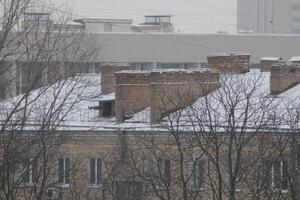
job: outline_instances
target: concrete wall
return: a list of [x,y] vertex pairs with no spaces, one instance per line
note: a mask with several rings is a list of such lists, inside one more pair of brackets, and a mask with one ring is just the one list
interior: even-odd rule
[[295,24],[295,17],[293,13],[299,13],[299,10],[294,10],[293,4],[299,6],[299,2],[296,2],[296,0],[284,0],[286,1],[278,0],[251,0],[253,1],[245,0],[238,0],[237,3],[238,7],[237,8],[238,15],[237,16],[237,27],[238,31],[248,31],[256,33],[299,33],[299,24]]
[[[92,33],[98,33],[105,32],[105,23],[94,23],[90,22],[92,23],[86,23],[84,24],[85,28],[86,31]],[[111,32],[132,32],[131,28],[131,24],[115,23],[108,23],[111,24],[112,28]]]
[[232,35],[210,34],[142,34],[138,33],[132,34],[104,33],[95,35],[95,42],[99,44],[101,48],[101,50],[94,62],[114,62],[143,63],[147,62],[152,63],[207,63],[207,56],[213,53],[228,52],[243,52],[251,54],[251,63],[260,63],[260,59],[263,57],[281,57],[285,60],[289,60],[292,56],[297,56],[300,51],[300,35],[291,35],[287,36],[281,35]]

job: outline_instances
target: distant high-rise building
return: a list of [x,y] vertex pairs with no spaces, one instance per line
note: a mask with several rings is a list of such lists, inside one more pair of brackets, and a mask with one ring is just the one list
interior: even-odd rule
[[238,0],[237,19],[237,28],[238,32],[243,33],[263,33],[270,34],[274,33],[276,34],[280,33],[287,34],[300,34],[300,0]]

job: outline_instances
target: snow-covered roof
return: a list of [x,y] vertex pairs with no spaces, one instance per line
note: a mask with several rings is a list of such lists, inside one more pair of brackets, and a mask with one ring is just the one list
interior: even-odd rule
[[288,61],[293,62],[300,62],[300,56],[295,56],[293,57]]
[[111,92],[113,93],[105,94],[101,94],[98,100],[101,101],[110,101],[115,100],[115,92]]
[[191,73],[202,72],[200,73],[207,72],[218,72],[214,69],[206,68],[191,69],[187,70],[182,68],[177,68],[179,69],[162,69],[144,70],[124,70],[116,72],[118,74],[127,74],[125,73],[133,74],[137,73],[136,74],[140,73],[142,74],[159,73],[173,73],[171,72],[178,73]]
[[[59,129],[64,130],[84,131],[121,130],[119,129],[142,131],[149,131],[166,130],[165,124],[168,124],[168,117],[162,118],[162,123],[154,124],[150,124],[150,106],[134,114],[133,117],[127,120],[123,123],[116,123],[115,117],[107,118],[99,118],[99,110],[91,108],[99,106],[99,100],[114,99],[114,92],[107,95],[100,95],[100,75],[90,75],[88,76],[77,76],[64,81],[61,81],[48,87],[41,88],[33,91],[27,99],[32,102],[28,107],[28,119],[26,122],[32,127],[41,122],[47,111],[56,97],[58,100],[54,105],[53,113],[64,116],[59,125]],[[204,121],[209,119],[205,110],[206,103],[209,102],[210,107],[215,113],[213,117],[215,117],[214,121],[219,123],[221,127],[227,117],[226,113],[226,104],[230,104],[232,94],[236,95],[241,100],[236,106],[236,116],[238,117],[242,115],[246,105],[247,100],[252,104],[249,110],[254,113],[249,119],[249,127],[254,127],[262,117],[268,117],[263,115],[260,111],[264,111],[262,105],[270,103],[273,110],[266,111],[271,113],[275,112],[280,116],[284,116],[290,105],[298,105],[300,93],[300,84],[278,95],[274,96],[270,95],[270,72],[261,72],[259,69],[251,69],[250,72],[243,74],[221,74],[221,87],[208,95],[197,99],[193,104],[171,114],[170,117],[176,117],[180,113],[180,122],[186,131],[191,125],[191,116],[196,117]],[[2,102],[0,107],[6,109],[0,109],[0,117],[5,118],[11,111],[25,97],[21,95]],[[18,120],[21,114],[25,114],[21,105],[20,112],[15,114],[14,119]],[[252,92],[251,98],[247,99],[247,95]],[[57,106],[59,112],[54,110]],[[219,101],[223,97],[225,101]],[[255,91],[250,90],[255,87]],[[35,101],[32,101],[36,98],[39,98]]]
[[277,57],[265,57],[261,58],[261,61],[279,61],[283,58]]
[[208,55],[208,57],[222,57],[237,56],[252,56],[248,53],[241,52],[239,53],[213,53]]

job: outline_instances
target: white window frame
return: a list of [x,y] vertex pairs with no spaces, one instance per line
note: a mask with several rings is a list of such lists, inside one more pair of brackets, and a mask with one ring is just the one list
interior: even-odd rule
[[[68,183],[66,183],[66,160],[68,157],[69,161],[69,168],[70,168],[71,162],[71,158],[68,156],[61,156],[63,157],[58,157],[57,160],[57,167],[58,165],[57,169],[58,177],[57,175],[58,181],[57,179],[58,185],[58,187],[66,188],[70,187],[70,183]],[[60,171],[59,166],[60,168],[59,164],[59,159],[63,159],[63,182],[59,182],[59,169]],[[70,182],[70,169],[69,170],[69,182]]]
[[[21,174],[20,174],[22,177],[20,177],[21,179],[20,187],[32,187],[34,185],[33,180],[33,172],[34,168],[33,163],[33,158],[29,158],[31,159],[28,159],[28,163],[29,163],[27,167],[26,165],[25,169],[22,162],[21,165]],[[24,176],[27,170],[28,170],[29,174],[29,182],[23,182],[23,176]]]
[[[101,178],[102,174],[102,157],[98,156],[96,157],[90,157],[88,160],[88,187],[95,188],[102,187],[102,176]],[[94,179],[95,177],[94,183],[90,183],[91,175],[91,159],[95,159],[95,166],[94,166],[95,171],[95,175]],[[99,159],[101,163],[100,166],[100,180],[99,184],[97,181],[98,173],[98,159]]]
[[113,27],[112,23],[104,23],[103,27],[104,25],[104,32],[112,32]]
[[[229,163],[227,163],[227,159],[228,159],[226,155],[226,160],[224,168],[225,170],[224,182],[225,186],[224,184],[225,191],[229,191],[230,179],[230,172],[226,170],[229,170]],[[241,177],[237,177],[236,181],[235,179],[236,185],[235,192],[241,192],[242,190],[242,185],[238,185],[242,183]],[[236,159],[232,159],[232,166],[235,166]],[[240,164],[242,164],[242,160],[240,160]]]
[[[288,191],[288,189],[282,189],[282,185],[284,180],[283,181],[284,177],[284,171],[283,173],[284,165],[284,161],[282,160],[278,161],[271,161],[271,186],[270,184],[272,192],[276,192],[287,193]],[[274,167],[275,169],[274,163],[276,162],[280,162],[280,178],[281,188],[276,188],[275,182],[275,178],[276,174],[275,175],[275,171]],[[278,174],[277,175],[278,177]]]
[[[190,190],[197,191],[205,191],[205,181],[202,183],[200,183],[201,187],[198,187],[199,184],[197,184],[195,185],[196,182],[194,181],[199,181],[200,176],[199,171],[199,163],[197,162],[204,162],[203,171],[205,169],[206,159],[202,156],[198,157],[193,157],[193,161],[190,162],[189,177],[188,176],[190,182],[189,187],[190,185]],[[203,173],[203,176],[206,176],[205,175],[205,171]],[[197,172],[198,172],[198,176],[197,177]],[[204,177],[203,177],[203,178],[204,181]],[[194,176],[195,174],[196,176]]]
[[[170,164],[170,182],[169,187],[171,187],[171,175],[172,177],[171,168],[172,164],[171,159],[170,159],[166,157],[162,156],[157,159],[157,169],[156,167],[157,173],[156,171],[158,178],[158,182],[156,184],[156,189],[161,190],[165,190],[169,188],[164,184],[164,181],[166,181],[166,180],[162,180],[166,178],[165,169],[166,171],[165,161],[168,160],[169,160]],[[161,160],[162,162],[160,167],[160,165],[159,161]]]

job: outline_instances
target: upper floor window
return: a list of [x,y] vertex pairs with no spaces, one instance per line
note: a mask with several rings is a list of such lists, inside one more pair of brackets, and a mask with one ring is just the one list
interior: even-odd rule
[[274,191],[283,191],[288,190],[288,180],[287,167],[287,163],[284,161],[280,160],[278,161],[268,161],[267,164],[266,168],[267,170],[267,188]]
[[70,182],[70,158],[68,157],[60,157],[62,158],[58,158],[58,183],[63,184],[69,184]]
[[112,24],[110,23],[105,23],[104,26],[104,32],[112,32]]
[[163,188],[167,188],[170,187],[171,181],[171,160],[166,158],[159,158],[157,161],[158,172],[159,186],[159,187]]
[[224,174],[224,179],[225,189],[229,191],[229,190],[240,191],[242,187],[242,176],[241,172],[242,166],[241,168],[242,163],[242,159],[239,160],[239,163],[237,163],[237,160],[235,156],[232,156],[231,158],[231,162],[229,162],[228,155],[226,157],[224,169],[225,169]]
[[24,159],[21,163],[21,185],[24,186],[31,186],[36,182],[37,176],[37,165],[34,159]]
[[90,159],[89,160],[89,183],[92,184],[97,185],[101,184],[101,164],[102,166],[101,158],[92,158]]
[[139,200],[143,199],[143,186],[141,182],[127,181],[120,181],[116,182],[116,200]]
[[188,179],[189,185],[192,190],[202,190],[204,189],[204,185],[205,165],[205,161],[204,159],[200,157],[201,158],[195,158],[191,163],[190,167],[190,171]]

